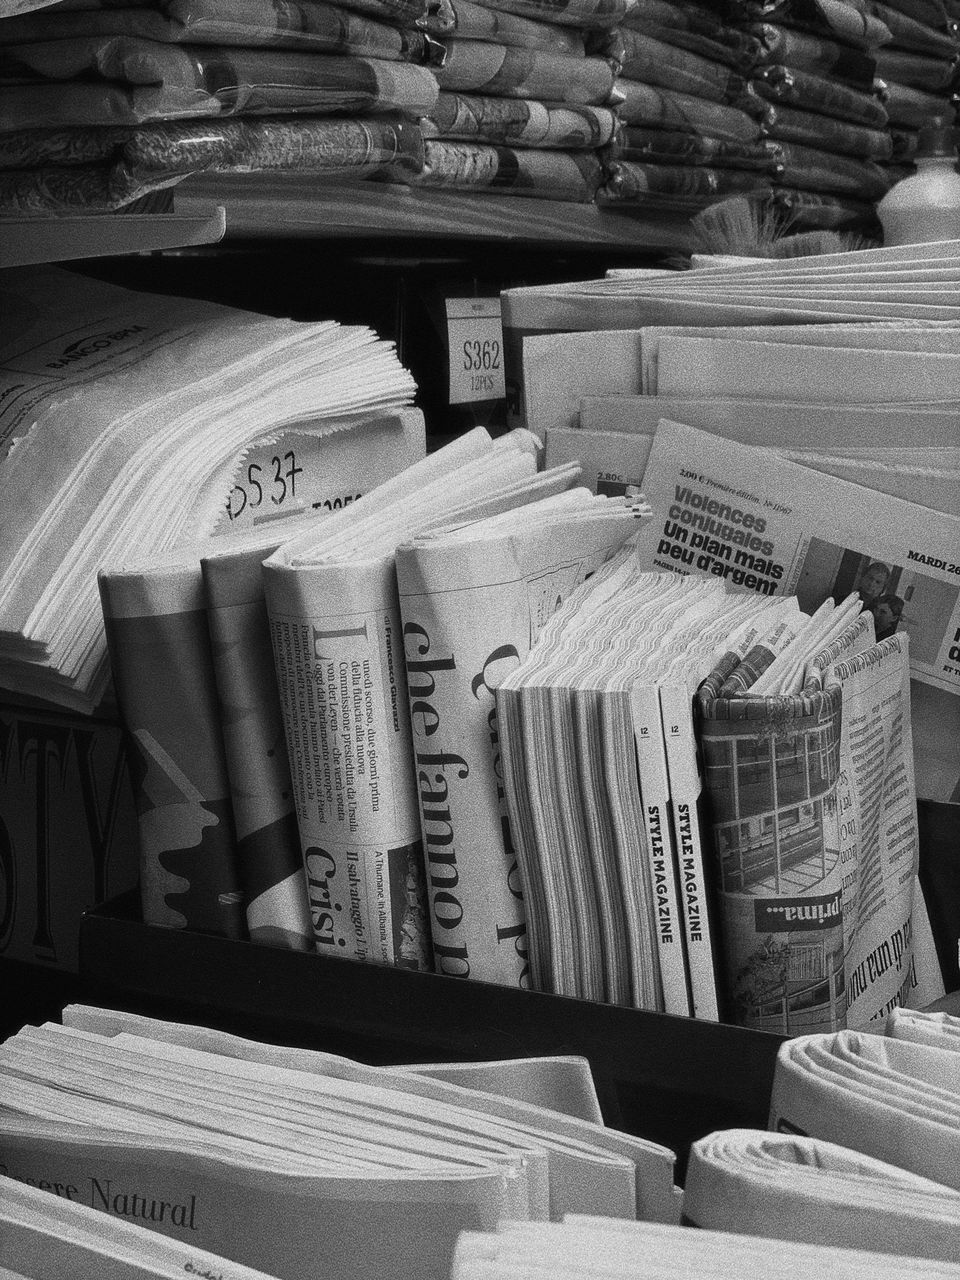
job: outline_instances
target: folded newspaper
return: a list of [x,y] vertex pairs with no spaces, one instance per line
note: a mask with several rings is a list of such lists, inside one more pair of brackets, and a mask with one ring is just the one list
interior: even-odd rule
[[960,1017],[944,1012],[898,1008],[893,1010],[887,1019],[886,1034],[891,1038],[912,1041],[960,1053]]
[[766,1237],[956,1262],[960,1253],[960,1191],[829,1141],[791,1134],[731,1129],[711,1134],[692,1144],[684,1186],[683,1219],[692,1226]]
[[872,619],[853,595],[856,614],[831,636],[823,631],[838,610],[816,610],[807,629],[819,622],[820,632],[790,676],[797,640],[774,658],[772,645],[761,645],[737,667],[721,663],[704,683],[698,695],[707,823],[710,829],[730,1012],[737,1022],[790,1034],[863,1025],[886,1016],[892,1007],[912,1000],[926,973],[918,975],[913,926],[924,906],[917,881],[918,840],[910,742],[909,691],[906,638],[896,635],[874,644]]
[[495,691],[506,674],[524,659],[550,616],[575,587],[605,562],[651,513],[642,498],[606,499],[579,487],[487,519],[435,528],[398,547],[396,560],[408,690],[435,965],[437,972],[524,987],[530,984],[522,883],[510,836],[504,791]]
[[960,1276],[960,1263],[899,1256],[878,1252],[791,1241],[772,1242],[764,1237],[629,1221],[572,1213],[562,1223],[502,1222],[496,1232],[468,1231],[459,1235],[450,1280],[578,1280],[587,1275],[598,1280],[668,1280],[702,1276],[715,1280],[739,1280],[751,1274],[767,1280],[823,1280],[824,1276],[847,1280],[953,1280]]
[[827,1139],[960,1191],[960,1074],[956,1050],[934,1044],[848,1030],[787,1040],[779,1050],[773,1081],[769,1126],[774,1131]]
[[[392,347],[366,328],[276,319],[201,301],[141,294],[51,268],[5,272],[0,337],[0,471],[6,493],[18,495],[0,533],[0,686],[83,711],[92,711],[107,691],[108,669],[95,573],[104,561],[125,559],[133,549],[162,551],[215,530],[248,446],[294,425],[315,433],[347,414],[373,414],[411,402],[415,388]],[[277,487],[261,485],[261,499],[278,501],[297,477],[281,457]]]
[[138,1222],[103,1214],[99,1209],[74,1201],[70,1194],[55,1193],[0,1174],[0,1277],[4,1280],[41,1280],[48,1275],[117,1277],[126,1280],[182,1280],[183,1274],[237,1280],[272,1280],[271,1276],[194,1246],[191,1242],[165,1239]]
[[[285,1280],[446,1279],[459,1230],[493,1227],[501,1217],[550,1220],[577,1208],[676,1223],[679,1205],[672,1181],[673,1153],[656,1144],[499,1091],[502,1064],[475,1064],[472,1086],[434,1077],[432,1066],[399,1070],[369,1067],[330,1055],[243,1040],[214,1031],[71,1005],[60,1024],[24,1028],[0,1046],[5,1111],[0,1120],[0,1159],[9,1176],[37,1185],[57,1182],[69,1198],[120,1218],[140,1219],[154,1230],[252,1267],[271,1268]],[[515,1091],[521,1066],[535,1095],[554,1077],[565,1083],[569,1060],[534,1059],[506,1073]],[[328,1245],[317,1249],[318,1214]]]
[[[714,260],[691,271],[652,269],[612,269],[604,279],[506,289],[502,299],[509,425],[533,427],[524,384],[528,344],[542,344],[548,335],[605,331],[616,342],[615,330],[636,332],[641,326],[755,327],[881,324],[921,321],[927,327],[960,320],[954,292],[960,258],[960,240],[783,259]],[[862,392],[866,401],[882,401],[885,395],[872,393],[867,379],[830,384],[831,365],[824,365],[802,386],[802,398],[847,399]],[[768,363],[744,390],[746,395],[762,395],[767,375],[778,367],[775,352]],[[939,373],[930,366],[929,398],[944,399]],[[596,389],[597,368],[588,370],[586,390]],[[894,387],[894,399],[908,399]],[[887,361],[887,377],[897,362]]]
[[[537,473],[538,441],[522,429],[495,440],[478,427],[325,520],[316,531],[285,544],[264,562],[264,583],[314,929],[319,949],[325,953],[416,968],[432,968],[417,788],[446,788],[460,767],[458,752],[428,752],[429,759],[415,762],[395,564],[398,545],[437,524],[475,520],[567,490],[580,472],[575,466]],[[430,714],[417,695],[420,678],[414,684],[414,716],[425,721]],[[449,921],[460,908],[450,905]]]

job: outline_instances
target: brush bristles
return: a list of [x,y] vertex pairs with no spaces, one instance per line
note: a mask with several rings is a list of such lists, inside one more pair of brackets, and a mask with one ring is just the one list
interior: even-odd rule
[[792,231],[795,220],[790,214],[772,209],[760,199],[743,196],[735,196],[712,204],[694,215],[690,223],[695,254],[738,257],[784,258],[852,251],[865,247],[869,242],[859,235],[828,230]]
[[738,256],[773,257],[773,245],[785,230],[783,217],[761,204],[758,200],[743,196],[737,196],[715,203],[702,210],[691,219],[691,229],[695,238],[696,252]]

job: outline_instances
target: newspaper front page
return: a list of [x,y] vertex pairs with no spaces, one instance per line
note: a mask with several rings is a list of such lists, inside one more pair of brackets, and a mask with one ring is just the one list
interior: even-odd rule
[[[872,500],[891,503],[886,542],[850,524],[824,528],[823,512],[845,510],[851,519],[863,490],[781,461],[765,450],[752,449],[665,422],[659,454],[652,452],[647,474],[657,515],[640,536],[643,557],[657,569],[670,564],[732,581],[734,586],[767,594],[795,591],[804,610],[812,612],[826,594],[847,595],[863,609],[857,621],[809,665],[802,693],[790,697],[722,691],[724,671],[705,681],[699,701],[705,786],[713,837],[730,1015],[746,1024],[791,1035],[863,1026],[911,1000],[922,979],[914,963],[913,932],[916,911],[922,907],[916,879],[918,856],[909,671],[918,672],[958,697],[960,682],[950,679],[949,638],[957,624],[957,586],[947,585],[952,518],[871,493]],[[918,625],[883,636],[888,606],[871,588],[881,576],[895,578],[906,600],[940,598],[943,608],[932,619],[913,615]],[[944,564],[939,579],[903,568],[910,550]],[[844,582],[840,566],[846,557],[858,565],[857,576]],[[817,493],[821,481],[840,490]],[[824,565],[834,566],[823,590]],[[914,662],[916,636],[923,658]]]
[[733,588],[766,594],[797,594],[801,608],[809,613],[829,597],[840,599],[855,590],[875,619],[877,640],[892,634],[909,634],[914,756],[917,794],[933,800],[960,800],[960,606],[960,519],[787,461],[766,449],[739,443],[677,423],[660,421],[642,482],[655,518],[640,534],[640,552],[645,567],[720,577]]

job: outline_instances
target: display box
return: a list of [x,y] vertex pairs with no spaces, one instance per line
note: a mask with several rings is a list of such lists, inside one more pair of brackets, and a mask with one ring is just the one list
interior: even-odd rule
[[7,702],[0,705],[0,957],[76,973],[78,965],[78,937],[81,914],[87,907],[136,886],[138,874],[137,825],[121,728],[108,717],[85,717]]
[[683,1161],[692,1141],[719,1127],[766,1127],[776,1053],[783,1039],[778,1035],[416,971],[280,949],[143,924],[134,894],[88,910],[81,923],[81,972],[85,999],[155,1016],[211,1025],[239,1035],[344,1054],[372,1063],[483,1060],[545,1054],[579,1054],[589,1059],[606,1123],[669,1145]]

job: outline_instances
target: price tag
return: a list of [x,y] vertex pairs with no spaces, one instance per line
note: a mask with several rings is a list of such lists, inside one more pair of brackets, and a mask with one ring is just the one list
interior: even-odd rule
[[449,404],[503,399],[505,394],[500,298],[452,298],[446,300],[449,359]]

